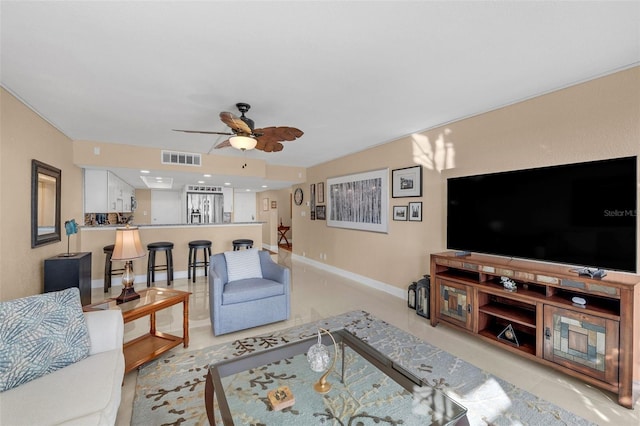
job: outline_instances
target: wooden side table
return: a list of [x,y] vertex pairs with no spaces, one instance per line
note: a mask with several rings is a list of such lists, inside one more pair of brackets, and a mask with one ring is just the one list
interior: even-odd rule
[[[108,309],[118,309],[122,311],[124,324],[147,316],[150,316],[150,332],[123,344],[123,348],[125,359],[125,374],[157,357],[182,343],[184,348],[188,348],[189,340],[189,300],[190,292],[152,287],[138,291],[141,298],[118,305],[114,298],[83,307],[85,311],[92,311]],[[183,303],[183,336],[181,337],[158,331],[156,327],[156,313],[179,303]]]
[[286,236],[286,232],[290,230],[290,226],[286,226],[280,225],[277,229],[279,233],[278,246],[281,242],[283,238],[288,246],[286,247],[290,247],[290,244]]

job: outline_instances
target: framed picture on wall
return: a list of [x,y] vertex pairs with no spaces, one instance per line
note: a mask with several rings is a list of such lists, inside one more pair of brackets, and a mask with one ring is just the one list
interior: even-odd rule
[[269,199],[267,198],[263,198],[262,203],[262,207],[263,211],[268,211],[269,209]]
[[407,213],[408,209],[407,206],[394,206],[393,209],[393,220],[396,221],[407,221]]
[[316,206],[316,219],[319,220],[326,220],[326,206],[322,205],[318,205],[320,206]]
[[327,226],[385,233],[388,233],[388,207],[389,203],[388,188],[389,169],[381,169],[365,172],[327,179],[327,195],[326,202]]
[[422,196],[422,166],[416,166],[392,170],[392,198],[411,197],[418,197]]
[[310,184],[310,220],[314,220],[316,219],[315,214],[316,199],[315,197],[316,185],[314,184]]
[[277,207],[277,201],[273,200],[272,202],[271,200],[271,209],[276,209]]
[[321,182],[317,184],[317,198],[318,204],[323,204],[325,201],[324,186],[324,182]]
[[409,215],[408,220],[411,221],[422,221],[422,202],[410,202],[408,206],[408,213]]

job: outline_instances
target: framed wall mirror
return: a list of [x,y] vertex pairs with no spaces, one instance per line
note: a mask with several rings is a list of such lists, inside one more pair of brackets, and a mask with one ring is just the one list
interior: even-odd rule
[[61,170],[49,165],[36,160],[32,160],[31,203],[31,232],[32,248],[54,242],[61,241],[61,224],[60,220],[61,202]]

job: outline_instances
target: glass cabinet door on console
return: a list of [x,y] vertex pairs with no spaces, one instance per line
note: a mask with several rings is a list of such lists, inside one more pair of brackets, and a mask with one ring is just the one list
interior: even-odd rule
[[432,314],[438,315],[440,319],[450,322],[470,330],[472,329],[471,300],[472,289],[464,285],[441,279],[436,279],[437,287],[434,296],[438,298],[437,311]]
[[611,384],[618,384],[618,370],[619,322],[571,310],[545,305],[544,310],[544,358],[548,360]]

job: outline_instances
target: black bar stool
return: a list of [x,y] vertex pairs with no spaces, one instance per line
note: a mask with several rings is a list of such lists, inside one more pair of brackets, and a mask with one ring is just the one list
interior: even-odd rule
[[[211,250],[212,242],[208,240],[195,240],[188,243],[189,248],[188,263],[188,279],[192,279],[195,284],[196,278],[196,267],[204,267],[204,275],[207,276],[208,270],[209,259],[211,256]],[[197,253],[199,249],[203,249],[203,261],[197,262]]]
[[[171,281],[173,281],[173,262],[172,251],[174,244],[170,242],[155,242],[147,245],[149,253],[147,269],[147,287],[150,287],[151,283],[155,281],[155,271],[160,271],[167,270],[167,285],[171,285]],[[165,250],[166,260],[166,265],[155,265],[156,252]]]
[[237,239],[232,241],[233,247],[233,251],[237,251],[244,247],[248,249],[253,247],[253,240],[249,239]]
[[111,259],[113,254],[114,246],[113,244],[102,247],[105,254],[104,284],[104,292],[107,293],[111,287],[111,279],[112,275],[119,275],[124,272],[124,268],[119,268],[113,269]]

